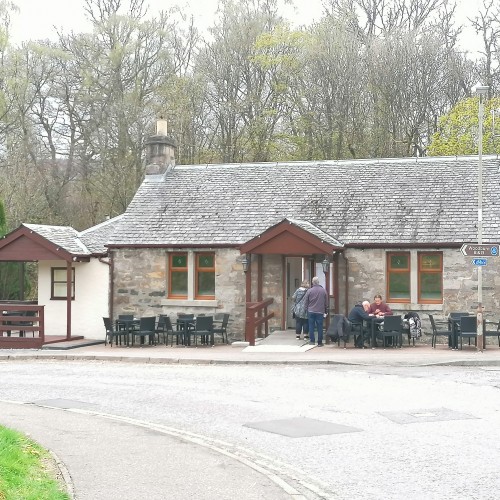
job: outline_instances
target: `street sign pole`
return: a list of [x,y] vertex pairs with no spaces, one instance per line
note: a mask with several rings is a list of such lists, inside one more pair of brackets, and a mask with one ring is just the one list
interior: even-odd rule
[[[478,244],[482,246],[483,226],[482,193],[482,177],[483,173],[482,162],[483,138],[483,99],[489,89],[489,87],[477,84],[475,90],[479,97],[478,122],[478,222],[477,226],[478,240]],[[483,310],[482,283],[482,266],[478,266],[478,295],[477,318],[477,349],[482,352],[484,348],[483,323]]]

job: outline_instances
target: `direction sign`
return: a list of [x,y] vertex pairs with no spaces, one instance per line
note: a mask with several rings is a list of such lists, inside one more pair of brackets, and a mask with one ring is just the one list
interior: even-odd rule
[[463,244],[461,248],[462,254],[466,256],[481,257],[495,257],[499,256],[500,252],[500,245],[496,244]]
[[472,259],[471,263],[476,266],[486,266],[487,264],[487,259],[485,258],[475,258],[477,259]]

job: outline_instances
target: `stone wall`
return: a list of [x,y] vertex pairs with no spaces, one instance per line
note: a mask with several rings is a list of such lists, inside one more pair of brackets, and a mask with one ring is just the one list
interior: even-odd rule
[[[113,266],[113,316],[128,313],[138,316],[168,314],[173,318],[178,312],[211,314],[226,312],[231,314],[230,337],[236,339],[244,339],[245,321],[245,277],[241,263],[242,257],[237,249],[215,249],[216,274],[215,278],[216,300],[174,300],[167,297],[167,249],[120,249],[111,251]],[[463,256],[458,249],[447,249],[443,251],[444,299],[443,304],[418,304],[417,299],[418,290],[417,275],[417,250],[401,248],[393,250],[410,251],[412,266],[412,303],[388,303],[397,315],[411,311],[419,312],[425,331],[430,331],[427,313],[433,314],[440,318],[446,317],[450,311],[468,311],[474,314],[477,304],[477,268],[471,264],[471,258]],[[386,249],[346,249],[347,266],[343,256],[339,257],[339,291],[340,313],[346,314],[358,300],[365,298],[371,301],[377,292],[386,297]],[[281,255],[264,255],[262,261],[263,299],[273,298],[275,302],[269,307],[276,315],[269,323],[270,329],[281,329],[283,309],[283,259]],[[489,258],[488,264],[483,270],[483,298],[486,318],[497,320],[500,303],[500,258]],[[252,256],[252,300],[256,301],[257,285],[257,273],[256,256]],[[347,304],[345,285],[347,276]]]
[[[478,287],[477,280],[478,268],[471,263],[471,257],[464,257],[458,249],[431,249],[427,251],[443,251],[443,304],[418,304],[417,256],[418,250],[401,248],[390,251],[411,251],[411,293],[413,301],[409,303],[388,303],[396,314],[403,314],[409,311],[414,311],[420,314],[425,332],[430,332],[430,326],[427,314],[433,314],[440,318],[444,318],[452,311],[467,311],[472,314],[476,313]],[[386,249],[370,249],[366,250],[348,249],[345,253],[348,260],[348,310],[357,302],[365,298],[371,301],[376,293],[380,293],[385,299],[386,293]],[[483,269],[483,302],[485,309],[485,318],[495,320],[500,319],[498,314],[500,302],[500,258],[490,258],[487,265]]]
[[[231,314],[229,336],[241,339],[244,334],[245,312],[245,276],[242,270],[240,252],[233,249],[217,249],[215,261],[216,268],[215,277],[216,300],[196,300],[192,297],[184,300],[171,299],[167,297],[168,249],[156,249],[117,249],[110,252],[113,265],[113,294],[112,301],[113,317],[123,314],[133,314],[138,317],[150,315],[167,314],[174,318],[177,313],[210,314],[226,312]],[[192,251],[189,249],[175,249],[175,251]],[[204,252],[212,249],[203,249]]]

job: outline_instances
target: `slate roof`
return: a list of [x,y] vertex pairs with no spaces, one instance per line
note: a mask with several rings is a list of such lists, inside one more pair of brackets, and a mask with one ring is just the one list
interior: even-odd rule
[[[240,245],[286,218],[303,221],[315,226],[343,244],[351,245],[446,244],[477,241],[477,192],[478,156],[452,157],[280,163],[176,166],[163,176],[148,176],[142,184],[109,241],[110,245],[124,246],[213,245]],[[500,218],[500,160],[496,157],[483,157],[483,242],[499,242]]]
[[75,255],[83,255],[106,254],[108,249],[104,246],[108,240],[122,217],[122,215],[114,218],[80,232],[69,226],[59,226],[28,224],[21,224],[25,227],[35,232],[49,241]]

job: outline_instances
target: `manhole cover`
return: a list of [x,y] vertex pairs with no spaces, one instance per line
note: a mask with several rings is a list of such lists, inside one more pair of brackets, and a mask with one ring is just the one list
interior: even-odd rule
[[356,432],[360,432],[362,429],[347,426],[330,422],[302,417],[294,418],[278,420],[251,423],[243,424],[247,427],[263,431],[290,437],[306,437]]
[[379,414],[386,417],[394,422],[401,424],[407,424],[423,422],[445,421],[475,419],[478,417],[445,408],[437,408],[435,409],[424,409],[407,411],[379,412]]
[[95,405],[93,404],[80,401],[61,399],[50,399],[48,400],[40,400],[31,402],[33,405],[42,406],[48,406],[57,408],[70,409],[70,408],[81,409],[95,408]]

